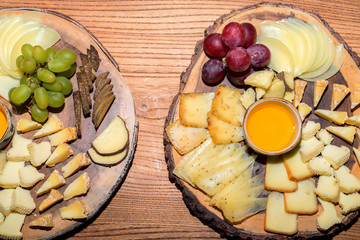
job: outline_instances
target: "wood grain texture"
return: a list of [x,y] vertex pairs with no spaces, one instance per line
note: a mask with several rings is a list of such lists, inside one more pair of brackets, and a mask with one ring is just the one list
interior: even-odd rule
[[[91,33],[95,35],[116,60],[122,74],[130,88],[135,101],[136,117],[140,124],[138,145],[133,164],[123,185],[107,207],[91,224],[68,236],[77,239],[220,239],[219,235],[190,214],[183,201],[180,191],[169,181],[164,156],[162,137],[164,122],[172,99],[178,91],[180,75],[189,64],[196,42],[202,39],[204,30],[214,22],[218,17],[231,11],[261,2],[262,1],[202,1],[198,0],[168,1],[145,0],[133,1],[95,1],[21,0],[5,0],[0,2],[0,7],[17,7],[21,6],[36,7],[60,12],[69,16],[83,24]],[[326,20],[334,30],[338,32],[359,56],[360,52],[360,2],[356,0],[335,1],[305,0],[277,1],[288,4],[292,4],[310,12],[314,11]],[[349,229],[334,238],[336,239],[357,239],[360,228],[360,222],[357,222]]]

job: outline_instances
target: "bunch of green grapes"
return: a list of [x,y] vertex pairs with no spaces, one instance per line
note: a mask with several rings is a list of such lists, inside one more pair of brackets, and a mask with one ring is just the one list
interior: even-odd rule
[[29,44],[24,44],[21,49],[22,55],[18,56],[16,60],[16,64],[24,73],[20,80],[20,85],[11,89],[9,92],[9,96],[10,102],[16,105],[26,104],[30,104],[30,112],[34,120],[40,122],[44,122],[48,117],[48,107],[57,108],[63,106],[65,100],[65,96],[69,95],[72,91],[73,87],[69,79],[76,72],[76,54],[71,49],[63,49],[59,51],[51,47],[45,50],[39,45],[33,46]]

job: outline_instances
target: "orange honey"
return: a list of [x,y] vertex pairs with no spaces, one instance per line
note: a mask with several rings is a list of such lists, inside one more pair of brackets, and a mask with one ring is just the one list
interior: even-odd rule
[[3,137],[7,129],[7,121],[6,116],[4,111],[0,106],[0,140]]

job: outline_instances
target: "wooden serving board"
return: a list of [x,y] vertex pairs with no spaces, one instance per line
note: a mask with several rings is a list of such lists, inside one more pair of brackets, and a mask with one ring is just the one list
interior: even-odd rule
[[[86,49],[93,45],[98,51],[101,61],[98,73],[109,71],[110,73],[111,82],[114,86],[113,91],[116,97],[106,116],[97,131],[91,121],[91,117],[85,118],[82,114],[82,138],[75,141],[69,144],[75,153],[64,162],[51,167],[41,166],[38,170],[45,174],[45,179],[40,182],[31,189],[31,192],[37,207],[34,212],[25,219],[25,223],[21,230],[25,239],[50,239],[61,236],[73,230],[76,231],[91,223],[94,218],[104,209],[123,182],[132,163],[137,141],[138,125],[135,118],[134,102],[130,91],[120,72],[119,67],[108,51],[104,48],[100,42],[79,23],[72,19],[60,13],[38,9],[28,8],[12,8],[0,10],[0,15],[7,14],[16,14],[25,13],[40,14],[42,24],[46,25],[58,31],[61,36],[61,40],[55,45],[55,48],[69,48],[73,50],[78,54],[81,52],[86,54]],[[66,179],[66,184],[58,189],[62,194],[68,185],[85,171],[89,174],[91,181],[90,190],[86,195],[61,202],[40,214],[38,208],[41,202],[49,195],[47,193],[37,198],[35,193],[51,173],[57,168],[61,173],[61,168],[77,154],[81,152],[86,152],[91,147],[91,143],[105,128],[113,119],[117,115],[121,116],[125,121],[129,134],[129,149],[127,157],[119,164],[109,167],[103,166],[93,163],[86,168],[81,170],[72,176]],[[90,215],[85,219],[80,221],[62,220],[58,211],[59,208],[67,205],[78,199],[84,200],[90,208]],[[73,98],[71,94],[70,96],[66,98],[64,107],[56,113],[63,122],[66,128],[75,126],[75,117],[73,105]],[[55,227],[49,230],[44,230],[29,228],[28,223],[46,213],[52,213]],[[8,102],[4,100],[12,113],[13,113],[15,125],[20,118],[31,118],[29,113],[16,109]],[[75,74],[71,79],[74,91],[78,89]],[[20,135],[30,139],[36,131]],[[38,139],[33,142],[49,141],[47,137]],[[78,56],[77,63],[78,67],[82,65]]]
[[[316,214],[308,216],[302,215],[298,217],[298,234],[290,236],[269,233],[264,230],[264,211],[236,225],[232,225],[225,221],[220,211],[213,208],[209,205],[203,192],[193,188],[185,182],[181,180],[173,174],[173,170],[176,165],[182,158],[172,146],[164,130],[164,138],[165,156],[168,166],[170,180],[182,191],[184,201],[192,214],[199,218],[205,224],[206,224],[218,232],[223,236],[230,238],[246,238],[258,239],[273,238],[280,239],[308,237],[321,237],[334,235],[350,225],[358,218],[359,213],[358,211],[350,213],[343,219],[342,224],[337,225],[325,232],[318,231],[316,227]],[[332,93],[332,83],[346,84],[353,92],[355,83],[360,83],[359,57],[353,52],[340,35],[333,31],[327,23],[317,15],[312,13],[307,12],[289,5],[273,4],[261,4],[234,11],[217,19],[212,26],[208,27],[205,31],[205,36],[211,33],[216,32],[220,33],[226,24],[233,21],[240,22],[249,22],[255,25],[266,20],[278,20],[290,17],[294,17],[306,21],[313,19],[320,24],[325,31],[331,34],[336,45],[342,43],[346,48],[344,61],[340,71],[329,80],[329,85],[324,95],[317,108],[330,110],[331,97]],[[178,118],[178,109],[179,97],[181,93],[200,92],[215,92],[219,86],[210,87],[205,85],[201,79],[201,68],[208,58],[204,53],[202,46],[203,42],[201,39],[197,44],[190,64],[186,71],[181,75],[179,92],[174,98],[166,120],[165,127]],[[338,146],[345,145],[351,149],[351,155],[350,159],[346,164],[356,176],[360,177],[360,169],[353,155],[352,146],[334,135],[334,141],[331,143]],[[313,83],[308,82],[302,102],[306,102],[309,106],[313,106]],[[360,114],[360,110],[350,111],[350,96],[347,96],[341,105],[336,110],[343,111],[347,111],[349,116]],[[320,122],[322,129],[333,124],[316,116],[313,109],[312,113],[306,119]],[[264,169],[264,156],[259,156],[256,162],[257,165]],[[222,84],[231,86],[226,77]],[[359,143],[355,139],[353,147],[358,147]],[[321,212],[321,208],[319,204],[319,213]]]

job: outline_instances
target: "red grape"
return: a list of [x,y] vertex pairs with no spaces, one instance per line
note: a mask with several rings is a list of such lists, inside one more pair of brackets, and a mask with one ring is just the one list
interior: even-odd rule
[[255,44],[247,48],[247,53],[248,52],[251,58],[251,63],[253,67],[258,68],[264,67],[268,65],[270,63],[271,53],[270,51],[265,45],[261,44]]
[[244,48],[248,48],[250,46],[256,43],[257,37],[257,32],[255,26],[250,23],[246,22],[241,24],[244,28],[246,34],[246,38],[245,42],[243,46]]
[[236,22],[230,22],[230,23],[226,25],[222,32],[222,40],[224,44],[230,48],[241,47],[244,45],[246,37],[246,33],[244,27],[240,24]]
[[254,70],[251,66],[248,69],[242,72],[236,72],[229,70],[228,69],[227,76],[228,80],[234,85],[236,86],[240,86],[244,85],[244,81],[246,78],[248,76],[255,71]]
[[209,60],[203,65],[202,70],[202,78],[205,84],[210,85],[215,85],[221,82],[223,79],[225,75],[226,71],[226,66],[224,62],[218,59],[214,58]]
[[223,44],[221,38],[221,34],[217,33],[212,33],[205,37],[203,44],[204,51],[209,55],[213,57],[220,58],[221,58],[225,57],[228,50],[228,47]]
[[245,49],[241,47],[236,47],[238,48],[233,48],[229,50],[226,56],[226,63],[229,69],[235,72],[242,72],[248,69],[251,64],[251,59],[249,54]]

